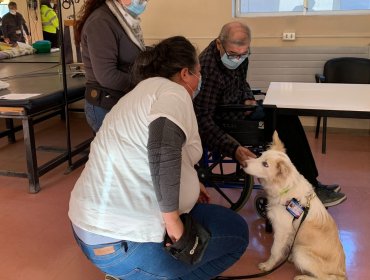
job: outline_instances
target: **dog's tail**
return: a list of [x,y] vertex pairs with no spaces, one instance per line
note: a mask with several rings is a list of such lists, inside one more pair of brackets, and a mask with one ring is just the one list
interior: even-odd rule
[[270,149],[282,152],[284,152],[285,154],[286,150],[285,152],[285,147],[283,143],[281,141],[278,135],[277,131],[274,131],[273,136],[273,140],[271,146],[270,144]]

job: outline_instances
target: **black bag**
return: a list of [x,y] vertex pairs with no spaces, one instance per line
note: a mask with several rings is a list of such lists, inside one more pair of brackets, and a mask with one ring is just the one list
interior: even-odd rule
[[169,246],[166,246],[167,243],[172,243],[170,237],[166,234],[164,241],[165,250],[169,252],[174,258],[189,264],[196,264],[200,262],[203,256],[208,244],[211,235],[205,228],[194,220],[190,214],[184,213],[186,214],[179,215],[184,225],[184,232],[180,239],[176,242]]
[[119,91],[106,88],[94,83],[87,83],[86,86],[85,95],[85,99],[92,105],[101,107],[107,110],[110,110],[118,101],[121,97],[127,93],[127,92],[123,91]]

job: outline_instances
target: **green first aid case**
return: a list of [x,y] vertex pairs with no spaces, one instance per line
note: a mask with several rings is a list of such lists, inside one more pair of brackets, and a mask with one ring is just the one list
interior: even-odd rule
[[32,45],[33,48],[36,49],[36,53],[49,53],[51,49],[51,42],[47,40],[39,40],[41,41],[37,41],[34,43]]

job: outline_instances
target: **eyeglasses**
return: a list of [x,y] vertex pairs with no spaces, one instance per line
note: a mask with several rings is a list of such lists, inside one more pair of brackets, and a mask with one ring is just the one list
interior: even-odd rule
[[244,59],[248,58],[251,54],[249,47],[248,50],[246,53],[242,54],[229,54],[226,50],[222,42],[221,41],[221,45],[228,59],[232,60],[237,59],[237,60]]

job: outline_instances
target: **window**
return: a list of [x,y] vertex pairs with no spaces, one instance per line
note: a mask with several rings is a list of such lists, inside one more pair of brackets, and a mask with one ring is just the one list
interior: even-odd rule
[[237,17],[250,16],[266,16],[295,15],[336,14],[370,13],[370,0],[234,0],[235,14]]
[[0,17],[2,17],[7,13],[9,12],[8,5],[9,4],[5,4],[1,3],[0,6]]

